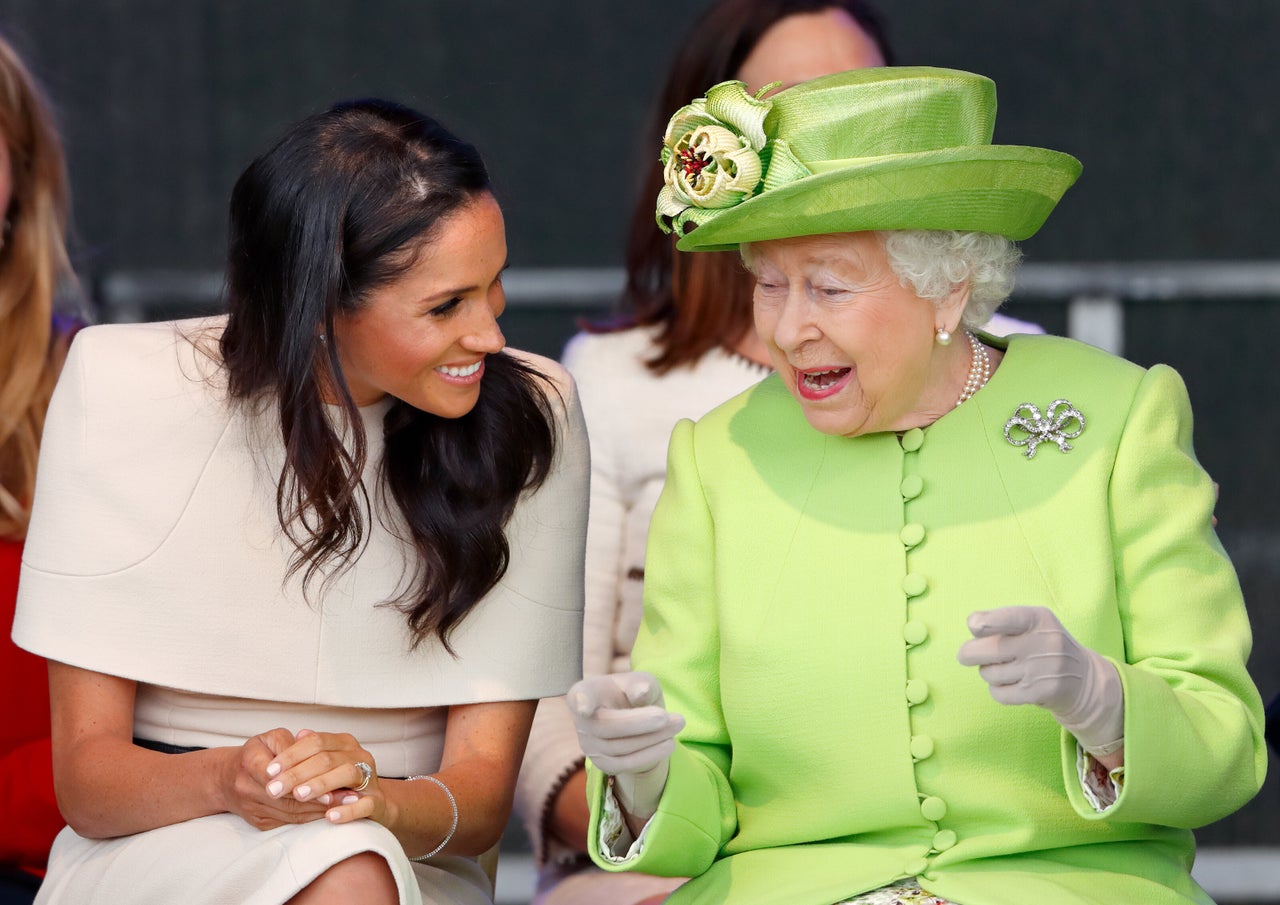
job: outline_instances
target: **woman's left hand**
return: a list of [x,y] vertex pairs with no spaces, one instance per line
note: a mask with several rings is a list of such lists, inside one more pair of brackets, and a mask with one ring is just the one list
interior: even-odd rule
[[[366,817],[385,824],[386,801],[381,791],[373,756],[349,733],[318,733],[304,728],[298,732],[294,743],[277,755],[267,766],[267,790],[274,797],[291,795],[299,801],[316,801],[330,807],[324,817],[332,823],[345,823]],[[367,783],[362,765],[370,770]]]
[[962,665],[978,666],[981,677],[989,684],[992,697],[1004,704],[1034,704],[1044,707],[1092,754],[1112,754],[1124,737],[1124,691],[1115,667],[1097,653],[1079,644],[1050,610],[1044,607],[1013,606],[970,614],[967,625],[975,638],[962,644],[957,657]]

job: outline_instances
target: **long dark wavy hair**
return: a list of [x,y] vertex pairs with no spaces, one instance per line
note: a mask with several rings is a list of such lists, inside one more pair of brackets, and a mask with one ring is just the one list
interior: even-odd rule
[[[655,200],[662,186],[662,168],[656,164],[646,169],[630,221],[626,254],[626,281],[621,300],[623,315],[604,330],[658,325],[658,355],[647,364],[658,374],[695,361],[717,346],[733,347],[752,328],[751,301],[752,282],[736,252],[678,253],[674,245],[679,236],[662,234],[654,221]],[[664,134],[670,115],[712,86],[735,77],[761,38],[772,26],[791,15],[840,10],[848,14],[877,46],[887,66],[896,62],[883,15],[869,0],[716,0],[687,29],[643,132],[649,141]]]
[[[350,566],[361,553],[369,531],[370,495],[361,478],[368,450],[333,340],[335,320],[360,309],[370,292],[403,276],[444,219],[491,189],[487,172],[476,150],[429,117],[388,101],[369,99],[340,103],[297,124],[242,173],[231,194],[226,294],[230,316],[219,344],[231,398],[243,404],[275,404],[286,455],[275,498],[279,521],[296,549],[288,574],[303,573],[304,586]],[[419,560],[416,576],[396,604],[406,613],[415,646],[434,633],[448,649],[450,632],[504,574],[510,556],[504,528],[521,494],[540,485],[549,473],[556,443],[549,384],[543,375],[505,353],[489,355],[477,405],[464,417],[439,418],[396,399],[384,418],[385,448],[377,500],[394,500]],[[339,403],[342,424],[336,426],[325,410],[325,392]]]

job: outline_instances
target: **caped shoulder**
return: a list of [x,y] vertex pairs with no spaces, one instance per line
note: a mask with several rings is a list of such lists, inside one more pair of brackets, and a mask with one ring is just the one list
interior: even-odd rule
[[217,317],[153,323],[98,325],[84,328],[77,333],[69,351],[63,379],[83,381],[86,397],[96,400],[115,399],[123,402],[165,399],[185,394],[208,395],[210,391],[223,385],[218,345],[225,318]]

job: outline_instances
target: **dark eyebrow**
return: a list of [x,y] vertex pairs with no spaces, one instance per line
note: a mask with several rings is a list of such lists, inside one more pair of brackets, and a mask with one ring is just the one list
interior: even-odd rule
[[[438,300],[451,298],[475,291],[481,287],[473,284],[472,286],[460,287],[442,291],[423,300],[426,303],[433,303]],[[510,267],[509,260],[502,265],[499,271],[498,277]]]

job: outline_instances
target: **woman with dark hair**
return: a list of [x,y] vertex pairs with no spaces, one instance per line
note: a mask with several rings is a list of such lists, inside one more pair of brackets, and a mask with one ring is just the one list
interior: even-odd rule
[[[59,289],[74,281],[65,245],[68,204],[68,186],[62,146],[49,105],[32,75],[9,43],[0,37],[0,614],[6,628],[11,625],[23,545],[29,517],[41,433],[48,401],[70,341],[80,321],[56,310]],[[52,841],[63,824],[54,797],[50,767],[49,710],[44,661],[13,646],[6,634],[0,642],[0,687],[9,691],[4,727],[0,732],[0,796],[9,818],[0,832],[0,903],[31,902]]]
[[[661,186],[661,170],[648,166],[630,226],[623,321],[572,339],[563,359],[580,386],[592,447],[591,515],[587,546],[587,600],[584,630],[584,668],[587,676],[625,669],[638,626],[647,525],[665,474],[665,449],[672,428],[681,417],[697,417],[761,379],[769,370],[767,353],[757,342],[751,323],[751,280],[735,254],[676,255],[673,238],[662,233],[654,220],[652,200]],[[722,0],[711,4],[682,39],[643,136],[661,135],[672,108],[712,83],[742,78],[756,89],[775,80],[791,83],[827,72],[894,62],[883,18],[867,0]],[[537,905],[595,905],[600,902],[631,903],[667,893],[680,881],[633,874],[605,874],[587,861],[584,757],[563,703],[557,699],[540,705],[518,785],[517,802],[541,869]]]
[[514,780],[537,698],[562,692],[578,674],[586,472],[585,439],[572,383],[557,364],[503,348],[501,274],[507,255],[502,215],[477,152],[427,116],[372,99],[340,104],[297,125],[243,173],[232,194],[226,318],[180,323],[91,328],[76,340],[50,409],[15,632],[18,643],[50,660],[55,781],[69,827],[57,839],[40,902],[490,903],[494,888],[477,858],[497,843],[509,815]]

